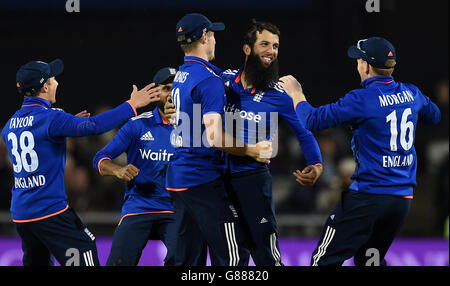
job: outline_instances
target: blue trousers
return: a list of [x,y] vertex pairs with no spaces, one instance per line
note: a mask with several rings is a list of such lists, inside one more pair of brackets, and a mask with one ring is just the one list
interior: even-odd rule
[[312,266],[341,266],[345,260],[354,257],[354,262],[356,266],[373,265],[386,265],[385,256],[392,242],[402,226],[410,210],[411,200],[398,196],[373,194],[351,191],[342,192],[342,196],[334,211],[327,219],[317,246],[312,255],[311,262]]
[[278,232],[272,193],[272,178],[270,172],[266,167],[254,170],[240,172],[231,174],[229,187],[230,195],[239,212],[241,221],[245,231],[247,243],[251,255],[256,266],[282,266],[281,257],[278,240]]
[[184,191],[170,191],[173,201],[175,211],[177,234],[178,239],[175,254],[175,266],[202,266],[206,264],[205,255],[207,246],[209,250],[212,266],[243,266],[248,265],[249,256],[248,251],[244,244],[244,240],[237,213],[234,206],[229,199],[228,195],[225,188],[223,178],[211,182],[190,188]]
[[73,209],[69,208],[67,210],[57,215],[41,220],[31,222],[19,223],[15,223],[16,229],[22,241],[23,257],[23,264],[26,266],[46,266],[53,265],[53,257],[63,266],[100,266],[97,253],[95,238],[81,221]]
[[165,267],[174,265],[174,249],[176,245],[176,236],[174,220],[174,213],[150,213],[144,214],[125,216],[117,227],[115,231],[110,253],[106,265],[109,266],[136,266],[148,241],[160,239],[167,248],[167,253],[164,262]]

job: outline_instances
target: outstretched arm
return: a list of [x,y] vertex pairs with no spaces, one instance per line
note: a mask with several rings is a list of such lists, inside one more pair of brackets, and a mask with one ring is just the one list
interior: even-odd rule
[[[140,90],[134,85],[130,98],[128,101],[111,110],[93,117],[80,116],[76,116],[63,112],[57,112],[54,119],[49,126],[48,132],[51,137],[76,137],[100,134],[110,130],[121,124],[128,119],[137,115],[136,110],[137,109],[159,100],[160,91],[160,87],[154,87],[153,82]],[[84,115],[80,113],[76,115]]]

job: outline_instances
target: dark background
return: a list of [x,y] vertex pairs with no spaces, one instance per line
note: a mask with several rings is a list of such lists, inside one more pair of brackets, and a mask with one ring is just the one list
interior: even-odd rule
[[[323,0],[291,1],[287,0],[267,1],[137,1],[107,1],[81,0],[80,13],[68,13],[65,9],[66,1],[1,1],[0,8],[0,85],[1,89],[0,120],[2,126],[19,107],[22,100],[15,89],[15,74],[20,65],[32,60],[50,61],[60,57],[66,66],[63,74],[57,77],[59,83],[56,106],[72,114],[85,109],[95,114],[100,106],[113,107],[128,99],[133,83],[140,87],[150,82],[155,72],[162,66],[181,66],[183,55],[175,41],[175,24],[187,12],[201,12],[213,21],[220,21],[226,23],[226,31],[216,33],[216,59],[212,62],[220,68],[237,68],[243,63],[242,38],[252,18],[277,24],[281,31],[279,57],[281,75],[292,74],[301,82],[308,99],[315,106],[333,102],[352,89],[359,88],[360,79],[356,71],[356,62],[346,56],[347,48],[362,38],[381,36],[391,41],[396,48],[398,58],[394,78],[398,81],[412,82],[434,101],[438,100],[437,90],[441,83],[447,84],[447,100],[448,94],[448,1],[420,1],[380,0],[380,12],[368,13],[365,8],[366,0],[327,1]],[[432,141],[448,140],[448,116],[438,126],[431,128],[419,125],[416,135],[416,148],[419,159],[418,186],[411,213],[402,235],[410,236],[441,236],[440,217],[448,215],[448,173],[439,173],[448,163],[448,146],[445,164],[431,170],[427,149]],[[91,148],[87,155],[79,155],[78,165],[88,170],[92,182],[97,180],[89,161],[102,144]],[[272,163],[274,176],[292,171],[281,167],[290,158],[286,151]],[[339,158],[349,155],[349,130],[343,127],[339,134],[347,139],[337,142],[340,151]],[[113,201],[109,207],[89,202],[85,210],[117,211],[121,204]],[[5,174],[2,185],[0,200],[4,210],[9,208],[7,178]],[[116,182],[117,193],[121,198],[124,186]],[[311,207],[303,213],[327,213]],[[308,197],[314,196],[314,189],[305,191]],[[442,105],[444,113],[448,114],[448,103]],[[72,153],[83,153],[81,146]],[[96,192],[93,183],[88,192]],[[284,134],[279,140],[288,142]],[[301,167],[301,160],[293,164]],[[84,211],[82,206],[75,210]],[[275,197],[278,190],[274,187]]]

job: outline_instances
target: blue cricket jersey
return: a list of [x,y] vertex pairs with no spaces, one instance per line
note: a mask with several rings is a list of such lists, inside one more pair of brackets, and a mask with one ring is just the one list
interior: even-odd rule
[[52,109],[49,101],[36,97],[24,98],[22,107],[9,119],[2,130],[2,136],[5,142],[13,165],[14,175],[14,184],[12,191],[11,209],[13,222],[28,222],[43,219],[59,213],[68,208],[67,197],[65,192],[64,175],[66,156],[66,137],[74,137],[99,134],[112,129],[137,114],[134,109],[129,103],[123,103],[114,109],[93,117],[78,117],[67,113],[59,109]]
[[218,74],[220,70],[209,62],[197,57],[185,56],[184,63],[179,69],[174,79],[171,93],[171,97],[176,107],[176,127],[170,140],[175,147],[175,154],[172,158],[167,171],[166,188],[173,191],[183,191],[190,187],[201,185],[215,180],[223,174],[225,167],[225,156],[223,152],[215,148],[210,147],[205,137],[205,127],[202,121],[203,115],[209,113],[217,113],[222,114],[225,106],[225,93],[223,83]]
[[153,111],[144,113],[136,117],[132,118],[120,129],[115,137],[101,150],[96,154],[93,160],[94,167],[101,175],[100,164],[103,160],[112,160],[126,151],[128,164],[132,164],[140,170],[139,174],[132,180],[127,182],[122,211],[122,217],[130,215],[149,213],[174,212],[169,193],[165,188],[165,177],[167,166],[174,153],[174,148],[170,142],[170,134],[173,129],[173,126],[164,121],[159,112],[157,107]]
[[[320,150],[318,144],[313,135],[299,120],[292,105],[292,100],[280,86],[276,85],[272,88],[265,91],[259,91],[254,88],[244,89],[240,79],[242,71],[242,68],[238,70],[227,70],[220,74],[225,85],[227,103],[225,109],[225,129],[236,138],[244,142],[254,144],[266,140],[272,140],[273,135],[278,127],[278,117],[286,121],[296,137],[304,153],[306,159],[307,165],[313,165],[318,163],[322,163]],[[237,156],[229,154],[229,168],[232,173],[246,171],[268,166],[268,164],[261,163],[248,156]],[[230,132],[231,123],[228,127],[226,121],[230,122],[230,117],[236,120],[233,126],[233,132]],[[274,145],[274,151],[276,151],[276,146]]]
[[414,146],[415,132],[419,120],[428,124],[437,124],[440,120],[440,112],[437,106],[416,87],[412,84],[395,82],[392,76],[378,76],[367,79],[361,83],[364,88],[351,91],[334,103],[315,108],[305,101],[299,103],[296,108],[296,113],[305,126],[312,131],[320,130],[343,125],[351,125],[353,135],[351,146],[356,164],[356,168],[352,178],[351,190],[379,194],[389,194],[409,197],[413,195],[413,188],[416,184],[417,157]]

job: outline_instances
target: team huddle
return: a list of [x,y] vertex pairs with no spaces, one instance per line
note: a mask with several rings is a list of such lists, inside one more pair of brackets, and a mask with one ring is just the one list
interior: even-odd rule
[[[113,109],[93,117],[85,111],[72,115],[50,106],[56,102],[57,76],[63,72],[63,62],[58,59],[49,63],[34,61],[21,66],[16,75],[17,89],[25,97],[21,108],[8,120],[2,131],[13,166],[15,181],[12,190],[11,214],[22,243],[24,265],[53,265],[55,259],[62,265],[99,266],[95,237],[68,204],[64,184],[66,153],[66,138],[100,134],[124,124],[113,139],[93,157],[93,166],[101,176],[114,176],[127,182],[120,220],[115,231],[107,266],[137,266],[144,248],[149,240],[161,240],[167,248],[164,266],[206,266],[208,251],[212,266],[247,266],[251,256],[256,266],[283,266],[273,197],[270,161],[276,154],[278,119],[285,121],[297,139],[306,159],[306,166],[300,170],[293,170],[293,180],[304,186],[314,186],[323,170],[320,148],[312,132],[345,125],[350,126],[353,133],[351,145],[356,166],[350,187],[342,193],[341,199],[326,221],[310,262],[311,266],[342,265],[345,260],[354,257],[355,265],[366,265],[368,249],[377,249],[380,254],[380,265],[386,265],[385,255],[408,215],[416,182],[417,158],[414,147],[414,136],[418,120],[428,124],[437,124],[440,120],[440,110],[414,85],[394,81],[392,75],[396,62],[396,52],[391,42],[379,37],[363,39],[348,49],[348,57],[356,59],[362,87],[351,91],[334,103],[315,108],[309,104],[298,81],[292,76],[279,77],[278,60],[280,32],[272,23],[253,21],[243,38],[244,61],[243,66],[221,69],[210,63],[215,57],[215,32],[226,29],[223,23],[211,21],[202,14],[192,13],[181,17],[176,26],[176,40],[184,55],[184,62],[179,68],[165,67],[156,72],[152,83],[140,90],[134,85],[129,100]],[[151,103],[157,103],[154,110],[140,114],[136,110]],[[112,160],[126,152],[127,165],[119,165]],[[71,254],[74,249],[81,255],[79,261],[73,261]]]

